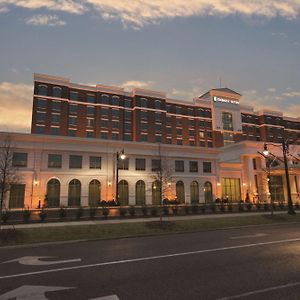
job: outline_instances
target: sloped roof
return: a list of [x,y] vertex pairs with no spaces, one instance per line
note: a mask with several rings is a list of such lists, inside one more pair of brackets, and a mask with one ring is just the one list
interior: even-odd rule
[[238,95],[240,95],[240,96],[242,95],[228,88],[217,88],[215,89],[210,89],[213,91],[217,91],[231,93]]

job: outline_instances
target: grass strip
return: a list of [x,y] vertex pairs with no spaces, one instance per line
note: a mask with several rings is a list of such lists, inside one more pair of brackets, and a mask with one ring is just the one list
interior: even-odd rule
[[49,242],[77,240],[104,239],[118,238],[134,236],[154,235],[174,233],[200,231],[252,225],[274,224],[279,223],[300,222],[300,214],[292,216],[283,214],[281,215],[275,215],[272,217],[268,215],[247,216],[223,218],[203,219],[179,220],[174,221],[171,220],[131,223],[107,224],[84,225],[68,226],[48,227],[20,229],[13,230],[11,229],[4,229],[0,231],[0,246]]

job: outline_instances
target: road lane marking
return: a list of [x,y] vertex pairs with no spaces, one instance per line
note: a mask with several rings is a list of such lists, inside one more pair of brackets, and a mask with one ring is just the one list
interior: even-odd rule
[[293,238],[295,239],[290,239],[273,241],[256,243],[242,245],[223,247],[219,248],[199,250],[187,252],[178,253],[161,255],[146,257],[113,261],[91,264],[83,265],[68,267],[53,269],[44,270],[31,272],[0,276],[0,280],[3,279],[13,278],[27,276],[49,273],[65,271],[81,269],[97,267],[113,265],[128,263],[146,261],[168,258],[197,254],[219,252],[229,250],[248,248],[260,246],[279,244],[295,242],[299,242],[300,238]]
[[258,233],[256,234],[248,235],[238,236],[230,237],[230,239],[245,239],[250,238],[263,237],[269,235],[265,233]]
[[75,262],[79,262],[82,260],[80,259],[71,259],[67,260],[51,261],[42,261],[39,259],[47,258],[51,258],[54,256],[25,256],[19,258],[3,262],[0,264],[4,264],[13,262],[17,262],[24,265],[41,266],[46,265],[50,265]]
[[75,287],[66,287],[46,286],[39,286],[27,285],[23,285],[23,286],[8,292],[2,295],[0,295],[0,300],[6,300],[16,298],[16,300],[46,300],[50,299],[45,296],[46,291],[47,292],[59,291],[63,290],[72,289]]
[[90,300],[120,300],[117,295],[109,295],[111,296],[106,296],[97,298],[89,299]]
[[283,285],[276,286],[263,289],[257,290],[252,291],[244,293],[237,295],[220,298],[217,300],[226,300],[237,299],[254,295],[264,293],[273,291],[277,290],[291,287],[298,286],[300,285],[300,282],[294,282],[296,283],[291,283]]

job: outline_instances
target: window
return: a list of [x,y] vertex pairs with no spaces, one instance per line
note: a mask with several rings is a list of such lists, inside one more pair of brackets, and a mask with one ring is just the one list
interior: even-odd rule
[[52,101],[52,110],[59,111],[61,110],[61,102],[59,101]]
[[182,112],[182,111],[181,107],[176,106],[176,114],[181,114]]
[[51,127],[50,130],[50,134],[53,135],[59,135],[59,127]]
[[101,136],[100,134],[101,139],[108,139],[108,132],[101,132]]
[[224,132],[223,135],[224,146],[225,145],[226,145],[234,143],[234,136],[233,134],[228,132]]
[[191,146],[195,146],[195,140],[189,140],[189,145]]
[[131,100],[129,99],[125,99],[124,102],[124,107],[131,108]]
[[106,116],[107,117],[109,112],[108,108],[102,107],[101,110],[101,114],[102,116]]
[[101,97],[101,103],[105,104],[109,104],[109,96],[105,94],[102,94]]
[[61,98],[62,96],[62,88],[58,87],[53,87],[53,97]]
[[200,141],[199,144],[200,147],[205,147],[205,141]]
[[79,180],[75,179],[74,179],[69,182],[68,196],[68,206],[80,206],[81,198],[81,183]]
[[95,122],[94,123],[94,119],[92,118],[88,118],[87,121],[87,127],[93,127]]
[[181,139],[177,139],[177,145],[182,145],[183,144],[183,140]]
[[90,207],[94,207],[98,205],[100,205],[99,204],[101,200],[101,185],[99,181],[95,179],[89,183],[89,190],[88,203]]
[[121,160],[123,159],[119,159],[118,162],[118,168],[121,170],[128,170],[129,168],[129,158],[124,158],[126,159]]
[[118,96],[112,96],[112,105],[118,106],[120,105],[119,101],[120,103],[120,100]]
[[36,115],[36,122],[44,122],[46,119],[46,114],[41,112],[38,112]]
[[202,139],[206,136],[205,135],[204,131],[200,131],[199,134],[199,138],[203,138]]
[[158,180],[157,180],[152,183],[152,204],[155,205],[160,205],[161,203],[161,195],[162,189],[161,182]]
[[194,137],[195,135],[195,131],[193,130],[189,130],[189,135],[190,137]]
[[193,116],[194,114],[194,113],[193,109],[189,108],[188,107],[188,111],[187,111],[189,116]]
[[177,135],[182,135],[182,129],[181,128],[177,128],[176,131]]
[[56,179],[52,178],[54,179],[49,180],[47,184],[47,204],[46,202],[47,207],[59,207],[60,201],[60,182]]
[[68,132],[68,136],[70,136],[75,137],[76,135],[77,130],[73,129],[69,129]]
[[95,112],[95,108],[92,106],[87,106],[87,115],[92,116],[90,115],[94,116]]
[[222,119],[223,129],[226,130],[232,131],[233,130],[233,126],[232,113],[226,112],[222,112]]
[[76,126],[77,124],[77,117],[75,116],[69,116],[69,125]]
[[162,129],[162,128],[161,124],[155,124],[155,131],[161,133]]
[[90,156],[89,159],[89,168],[92,169],[101,169],[101,157],[95,156]]
[[145,98],[140,98],[140,107],[147,107],[147,99]]
[[182,119],[180,118],[176,118],[176,126],[181,126],[182,124]]
[[106,128],[108,127],[108,120],[101,120],[101,127]]
[[143,170],[143,172],[146,168],[146,161],[145,159],[137,158],[136,161],[136,170]]
[[115,129],[119,129],[119,122],[117,121],[112,121],[112,128]]
[[213,200],[212,186],[211,182],[205,182],[204,185],[204,195],[205,203],[211,203]]
[[148,141],[148,138],[147,134],[141,134],[141,141]]
[[60,115],[58,114],[52,114],[51,116],[51,120],[52,124],[59,124],[60,122]]
[[209,148],[212,148],[213,147],[213,143],[210,141],[209,140],[207,144]]
[[206,135],[207,135],[208,138],[212,138],[212,132],[211,131],[207,131]]
[[72,91],[70,91],[70,100],[78,100],[78,92]]
[[199,186],[197,181],[193,181],[190,186],[191,200],[191,204],[195,204],[199,203]]
[[117,109],[112,109],[112,117],[118,118],[119,116],[119,110]]
[[22,208],[24,207],[25,189],[25,184],[13,184],[10,189],[9,202],[9,208]]
[[56,154],[48,154],[48,168],[61,168],[62,166],[62,155]]
[[95,103],[95,96],[91,94],[87,94],[86,98],[88,103]]
[[152,159],[152,171],[160,171],[161,169],[161,160],[159,159]]
[[162,116],[162,114],[158,112],[156,112],[155,115],[155,121],[157,122],[161,122]]
[[70,104],[69,107],[69,112],[73,114],[76,114],[78,109],[78,106],[75,104]]
[[203,173],[211,173],[212,169],[211,171],[211,162],[203,162]]
[[36,126],[36,130],[35,130],[37,134],[43,134],[45,131],[45,126]]
[[178,181],[176,184],[176,200],[181,204],[185,203],[185,194],[184,183],[182,181]]
[[143,120],[147,120],[148,116],[146,111],[141,111],[140,114],[140,118]]
[[127,120],[131,120],[132,113],[130,112],[132,111],[126,110],[124,112],[124,119]]
[[283,183],[282,176],[275,176],[273,175],[269,177],[269,189],[271,197],[272,200],[274,201],[283,202],[284,200]]
[[48,100],[38,98],[36,101],[37,110],[38,109],[46,109],[47,101]]
[[82,156],[78,155],[70,155],[69,158],[69,168],[77,168],[81,169],[82,167]]
[[38,85],[38,94],[40,95],[47,96],[47,86],[45,85]]
[[114,140],[118,140],[119,138],[119,133],[117,133],[113,132],[112,135],[112,139]]
[[162,136],[160,135],[155,135],[155,141],[158,143],[160,143],[162,139]]
[[15,167],[27,167],[27,158],[28,154],[26,153],[15,152],[13,153],[12,162],[12,166]]
[[129,195],[129,189],[128,182],[125,180],[121,180],[118,184],[118,193],[117,197],[119,201],[121,206],[124,205],[128,205]]
[[240,201],[241,199],[240,183],[240,179],[238,178],[222,178],[221,184],[222,186],[222,198],[227,199],[230,201]]
[[136,200],[136,205],[145,205],[146,191],[145,186],[145,182],[141,180],[140,180],[136,182],[136,194],[135,192]]
[[175,172],[184,172],[184,161],[182,160],[175,160]]
[[166,140],[167,145],[168,144],[172,144],[172,140],[171,137],[167,137]]
[[94,135],[94,131],[86,131],[86,137],[89,138],[93,138],[95,134]]
[[124,133],[123,140],[127,141],[131,141],[131,134],[129,133]]
[[166,132],[169,134],[173,133],[172,132],[172,127],[166,127]]
[[161,109],[161,101],[159,100],[155,100],[155,109]]
[[190,161],[189,164],[190,172],[198,172],[198,162],[196,161]]
[[131,131],[131,123],[129,122],[125,122],[124,125],[124,131],[129,132]]

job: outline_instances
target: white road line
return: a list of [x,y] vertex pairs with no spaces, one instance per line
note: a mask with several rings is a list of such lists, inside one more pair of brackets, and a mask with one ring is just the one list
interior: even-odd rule
[[138,258],[121,260],[92,264],[69,267],[60,268],[38,271],[8,275],[0,276],[0,280],[3,279],[12,278],[42,274],[49,273],[72,270],[90,268],[104,266],[121,264],[128,263],[153,260],[183,256],[205,253],[215,252],[253,247],[268,245],[279,244],[294,242],[299,242],[300,238],[293,238],[295,239],[290,239],[273,241],[256,243],[241,245],[209,249],[186,252],[170,254]]
[[230,237],[230,239],[241,239],[254,238],[267,236],[269,234],[263,233],[259,233],[251,235],[238,236]]
[[267,292],[269,292],[277,290],[291,287],[298,286],[300,285],[300,282],[294,282],[296,283],[291,283],[283,285],[276,286],[263,289],[257,290],[252,291],[237,295],[220,298],[217,300],[226,300],[237,299],[250,296]]

